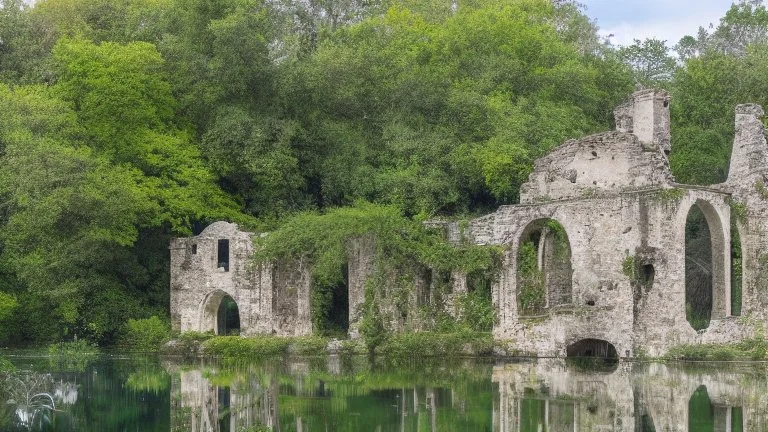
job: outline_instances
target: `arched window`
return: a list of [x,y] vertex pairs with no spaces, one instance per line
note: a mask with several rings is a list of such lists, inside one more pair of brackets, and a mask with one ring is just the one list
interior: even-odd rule
[[517,254],[517,294],[518,308],[520,315],[534,315],[542,312],[545,308],[572,303],[572,276],[571,249],[566,231],[557,221],[550,219],[540,219],[529,224],[524,230],[519,243]]
[[687,216],[685,230],[685,302],[686,318],[694,329],[700,330],[708,327],[712,318],[722,318],[730,313],[731,303],[726,304],[727,297],[725,290],[724,264],[725,256],[725,241],[721,222],[715,210],[709,203],[699,200],[690,209]]

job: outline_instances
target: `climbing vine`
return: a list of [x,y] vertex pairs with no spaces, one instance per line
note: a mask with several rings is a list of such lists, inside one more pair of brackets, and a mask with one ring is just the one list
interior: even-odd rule
[[380,290],[389,284],[394,287],[396,308],[402,313],[406,312],[409,293],[415,289],[413,281],[426,269],[431,269],[434,275],[450,274],[453,269],[466,273],[495,269],[501,253],[498,247],[473,245],[466,242],[455,246],[446,240],[443,230],[432,228],[406,217],[396,207],[360,202],[350,207],[334,209],[324,213],[310,212],[301,213],[288,220],[277,230],[268,235],[255,238],[258,252],[254,255],[256,262],[267,262],[286,258],[307,260],[312,268],[313,290],[312,318],[315,328],[322,329],[328,319],[327,309],[334,290],[346,289],[344,268],[347,263],[349,248],[353,241],[361,239],[372,244],[377,265],[377,276],[371,279],[373,291]]
[[527,241],[520,246],[517,259],[518,286],[519,288],[518,299],[521,315],[531,314],[540,311],[545,305],[545,296],[546,294],[544,274],[538,267],[537,249],[533,241]]

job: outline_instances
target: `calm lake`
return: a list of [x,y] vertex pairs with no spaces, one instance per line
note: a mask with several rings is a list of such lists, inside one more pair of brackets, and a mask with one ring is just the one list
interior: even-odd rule
[[86,361],[54,361],[43,355],[4,352],[20,371],[0,376],[0,431],[266,431],[468,431],[553,432],[664,431],[715,432],[768,431],[768,366],[764,364],[648,364],[624,362],[601,368],[552,359],[514,362],[487,360],[370,362],[364,357],[341,358],[331,357],[278,359],[238,366],[209,361],[185,362],[150,357],[105,355]]

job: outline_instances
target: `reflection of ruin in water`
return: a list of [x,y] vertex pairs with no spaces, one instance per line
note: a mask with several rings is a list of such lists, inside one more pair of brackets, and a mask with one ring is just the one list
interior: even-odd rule
[[[198,369],[181,372],[172,382],[172,431],[235,431],[262,424],[276,431],[345,431],[364,430],[399,431],[490,430],[502,432],[761,432],[768,431],[768,396],[765,379],[754,375],[752,370],[728,366],[729,370],[703,368],[694,370],[678,365],[621,363],[611,372],[591,371],[575,367],[560,358],[492,366],[492,385],[488,378],[489,367],[469,381],[455,378],[434,379],[435,383],[398,381],[401,371],[389,371],[393,377],[380,381],[359,378],[372,374],[362,362],[351,369],[339,367],[338,359],[332,357],[327,364],[310,364],[305,361],[288,362],[287,372],[253,367],[244,372],[204,372]],[[467,362],[468,371],[476,366]]]

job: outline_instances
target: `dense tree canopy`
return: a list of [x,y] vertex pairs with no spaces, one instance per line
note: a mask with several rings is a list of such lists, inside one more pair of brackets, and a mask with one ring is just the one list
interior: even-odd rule
[[727,171],[735,103],[764,101],[768,88],[768,13],[761,1],[743,1],[731,7],[718,26],[676,42],[652,39],[617,48],[598,36],[597,28],[575,2],[538,0],[121,0],[38,0],[32,7],[19,0],[0,0],[0,221],[0,328],[0,342],[48,341],[78,335],[107,345],[118,337],[128,319],[168,313],[168,240],[218,219],[234,220],[255,230],[275,229],[292,215],[326,211],[362,201],[383,204],[410,219],[480,213],[517,200],[519,188],[530,172],[534,160],[565,140],[611,128],[613,110],[636,86],[662,86],[673,92],[673,168],[680,181],[703,183],[721,182]]

